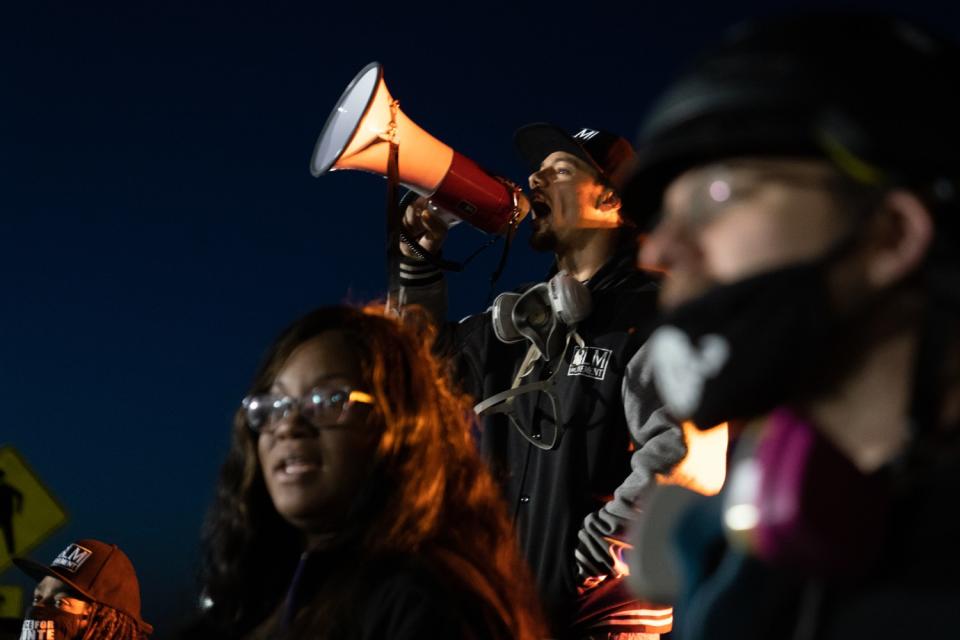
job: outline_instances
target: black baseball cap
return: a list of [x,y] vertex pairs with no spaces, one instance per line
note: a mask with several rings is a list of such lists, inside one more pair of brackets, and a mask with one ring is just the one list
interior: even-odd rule
[[514,133],[514,143],[520,154],[534,171],[539,170],[542,161],[550,154],[559,151],[567,152],[582,160],[595,169],[602,181],[618,189],[622,179],[631,169],[635,155],[633,147],[627,139],[612,133],[596,129],[584,127],[571,134],[558,126],[547,123],[534,123],[523,126]]
[[126,554],[115,545],[92,539],[82,539],[69,544],[48,566],[25,558],[13,558],[15,565],[38,582],[48,576],[58,579],[83,596],[94,602],[111,607],[128,615],[148,634],[153,631],[153,627],[141,618],[141,605],[139,583],[133,566]]

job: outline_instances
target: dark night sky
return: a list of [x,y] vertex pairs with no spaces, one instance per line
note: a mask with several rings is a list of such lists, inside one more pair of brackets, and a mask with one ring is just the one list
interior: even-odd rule
[[[71,521],[32,554],[47,561],[71,539],[91,536],[117,542],[132,556],[141,577],[146,615],[163,639],[192,602],[198,531],[226,445],[230,418],[268,341],[296,315],[321,304],[383,295],[383,180],[347,171],[315,179],[308,172],[309,155],[326,116],[352,76],[371,60],[384,62],[386,81],[408,115],[437,137],[496,172],[525,183],[526,171],[511,147],[512,130],[529,121],[549,120],[570,128],[592,125],[632,136],[651,98],[689,57],[733,21],[792,5],[767,2],[635,2],[630,5],[465,3],[430,6],[404,4],[191,1],[131,1],[121,4],[24,2],[0,8],[0,394],[0,442],[16,446],[70,510]],[[452,316],[481,309],[497,251],[492,249],[465,274],[451,277]],[[548,262],[520,240],[501,288],[541,276]],[[904,1],[884,5],[960,34],[956,10]],[[484,238],[462,225],[454,231],[448,254],[461,257]],[[0,583],[31,584],[12,569],[0,577]]]

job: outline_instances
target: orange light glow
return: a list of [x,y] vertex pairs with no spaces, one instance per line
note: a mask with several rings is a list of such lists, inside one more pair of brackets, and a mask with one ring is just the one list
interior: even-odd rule
[[625,551],[630,550],[634,547],[625,541],[605,536],[604,539],[609,545],[608,552],[609,556],[614,560],[614,573],[617,577],[630,575],[629,566],[624,558]]
[[690,421],[683,423],[683,431],[688,450],[687,454],[669,475],[660,477],[661,483],[681,486],[705,495],[713,495],[718,494],[726,477],[726,455],[728,443],[728,424],[723,423],[707,430],[700,430]]
[[[634,603],[642,608],[631,610],[619,610],[614,613],[612,618],[608,618],[603,621],[604,625],[644,626],[643,633],[667,633],[672,629],[673,615],[672,607],[644,601],[638,601]],[[608,552],[610,557],[614,559],[614,569],[612,577],[604,575],[586,578],[582,586],[578,587],[578,593],[581,595],[600,584],[609,577],[618,578],[630,575],[629,565],[624,559],[624,552],[633,549],[633,546],[623,541],[609,537],[603,537],[609,544]]]
[[593,207],[582,209],[581,216],[581,223],[584,228],[613,228],[621,226],[622,222],[618,210],[610,210],[606,211]]

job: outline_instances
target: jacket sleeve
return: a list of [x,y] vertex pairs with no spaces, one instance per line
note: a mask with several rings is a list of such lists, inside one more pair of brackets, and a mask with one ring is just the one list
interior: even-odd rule
[[403,308],[410,305],[418,305],[425,309],[438,327],[443,327],[446,321],[447,311],[447,283],[440,269],[426,261],[402,256],[400,262],[400,272],[399,276],[400,286],[398,304],[401,314]]
[[631,458],[631,473],[615,491],[612,499],[598,511],[588,514],[578,535],[576,554],[578,570],[582,577],[619,574],[616,568],[629,525],[639,518],[649,496],[656,484],[656,475],[668,473],[687,453],[681,426],[668,416],[655,390],[644,344],[627,365],[621,387],[626,421],[636,448]]
[[447,321],[448,304],[447,281],[440,269],[425,261],[404,256],[400,262],[400,289],[397,300],[397,310],[402,316],[404,308],[417,304],[426,311],[439,330],[433,350],[438,356],[451,360],[454,366],[454,376],[462,390],[477,399],[481,396],[485,367],[486,347],[488,338],[486,330],[490,325],[488,312],[468,316],[457,322]]

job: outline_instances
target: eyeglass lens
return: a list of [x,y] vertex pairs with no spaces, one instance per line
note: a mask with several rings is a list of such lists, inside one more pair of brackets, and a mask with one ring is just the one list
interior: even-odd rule
[[261,431],[270,429],[283,419],[288,417],[296,410],[304,420],[316,427],[338,421],[350,397],[350,392],[345,389],[333,389],[315,388],[300,398],[274,394],[262,394],[246,398],[243,404],[248,423],[254,430]]

